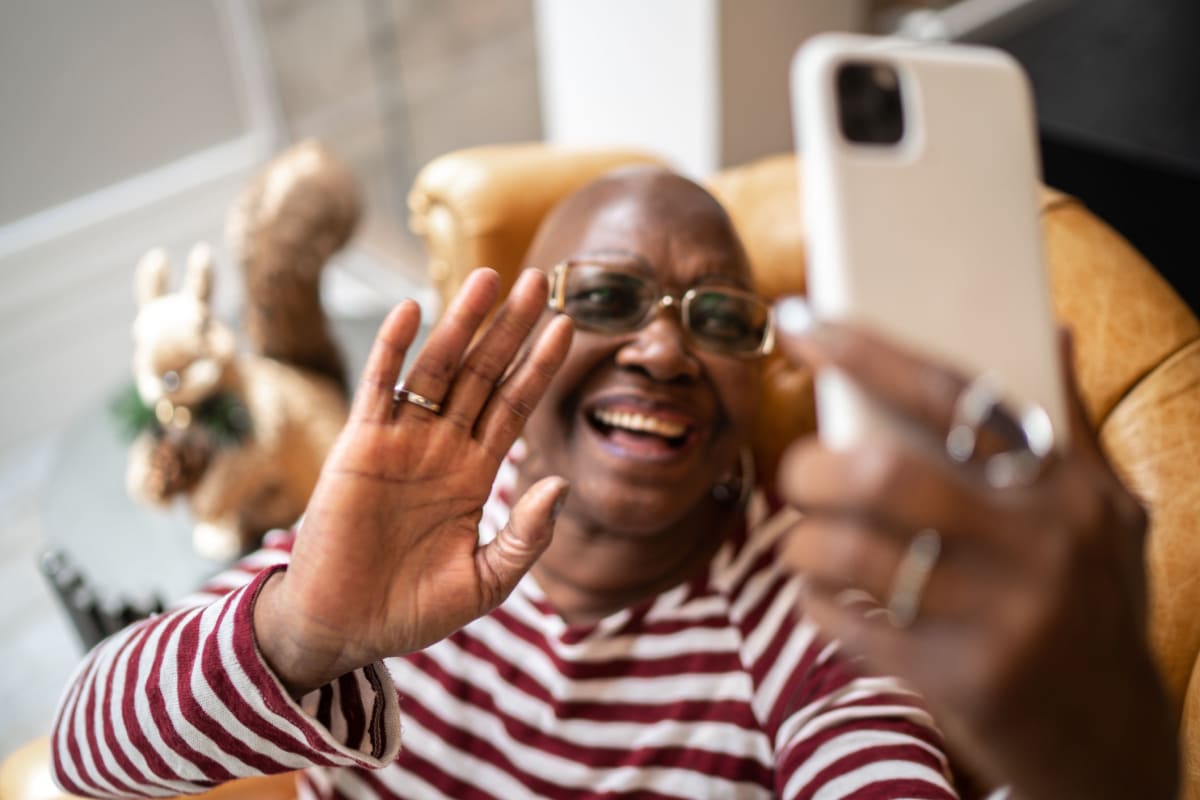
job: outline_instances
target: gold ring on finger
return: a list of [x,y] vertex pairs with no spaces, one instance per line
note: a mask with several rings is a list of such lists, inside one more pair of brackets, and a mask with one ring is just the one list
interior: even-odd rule
[[393,396],[393,403],[398,404],[402,402],[410,403],[438,415],[442,413],[442,404],[431,399],[400,386],[395,389]]

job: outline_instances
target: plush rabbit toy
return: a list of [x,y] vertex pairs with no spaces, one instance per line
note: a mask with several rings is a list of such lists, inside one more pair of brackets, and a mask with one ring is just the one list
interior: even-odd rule
[[330,255],[346,242],[359,214],[355,182],[321,146],[307,142],[282,154],[242,195],[228,222],[232,248],[241,258],[247,289],[245,320],[254,352],[239,352],[233,330],[212,314],[213,256],[203,243],[191,249],[182,288],[168,293],[169,259],[161,249],[148,252],[137,266],[133,368],[136,393],[128,401],[140,409],[140,428],[132,447],[125,481],[133,498],[157,505],[185,495],[195,518],[194,547],[206,557],[225,561],[252,547],[265,530],[291,524],[304,509],[325,456],[346,418],[342,363],[326,329],[319,299],[319,272]]

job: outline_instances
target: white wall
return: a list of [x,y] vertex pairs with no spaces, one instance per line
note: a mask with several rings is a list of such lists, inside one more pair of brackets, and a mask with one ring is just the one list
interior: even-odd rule
[[535,7],[544,128],[547,141],[577,145],[630,145],[669,157],[681,171],[699,178],[717,167],[718,145],[717,0],[537,0]]
[[[431,299],[423,256],[406,227],[405,197],[413,172],[433,156],[457,147],[540,138],[531,0],[331,2],[324,0],[34,0],[0,4],[0,346],[0,494],[6,454],[40,441],[83,413],[94,413],[129,375],[133,267],[150,246],[166,246],[179,259],[198,238],[219,244],[226,209],[246,180],[281,144],[312,135],[326,140],[361,180],[367,212],[353,247],[327,271],[325,302],[332,317],[354,321],[368,306],[405,296]],[[228,316],[237,310],[240,279],[227,261],[217,278],[218,310]]]
[[700,179],[720,168],[792,148],[787,80],[789,61],[796,47],[808,36],[822,30],[856,30],[863,25],[866,0],[537,0],[535,5],[544,127],[548,141],[571,145],[623,145],[643,148],[667,157],[684,173]]
[[250,129],[239,105],[237,87],[223,45],[220,21],[212,2],[143,2],[139,0],[107,0],[103,3],[80,3],[69,0],[0,3],[0,106],[3,110],[0,172],[7,187],[0,194],[0,225],[238,137]]
[[[246,9],[245,0],[173,1],[115,0],[101,4],[40,0],[38,3],[0,3],[0,175],[4,175],[0,217],[0,451],[62,426],[85,408],[101,402],[128,373],[129,327],[134,312],[131,284],[132,266],[147,247],[160,243],[181,253],[193,240],[219,238],[224,210],[249,172],[269,151],[271,136],[250,108],[244,68],[232,29],[235,14]],[[220,279],[217,290],[226,296],[234,281]]]
[[865,19],[866,3],[861,0],[724,0],[720,5],[720,95],[719,134],[720,166],[738,165],[762,156],[791,150],[795,144],[792,136],[789,79],[791,58],[799,44],[814,33],[831,30],[851,31],[861,29]]

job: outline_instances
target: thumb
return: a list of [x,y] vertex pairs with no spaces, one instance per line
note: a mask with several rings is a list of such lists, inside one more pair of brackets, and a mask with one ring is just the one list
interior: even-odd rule
[[489,610],[499,604],[512,590],[550,543],[556,518],[569,492],[570,484],[565,479],[556,476],[542,479],[529,488],[513,508],[509,521],[491,542],[475,552],[482,583],[482,596]]

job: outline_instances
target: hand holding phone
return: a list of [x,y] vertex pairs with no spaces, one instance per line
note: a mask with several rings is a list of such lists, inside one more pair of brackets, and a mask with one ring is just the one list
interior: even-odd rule
[[[832,34],[811,40],[792,64],[796,128],[805,166],[803,206],[807,217],[809,297],[817,317],[861,323],[970,375],[984,374],[1010,404],[1043,408],[1059,442],[1067,433],[1058,350],[1042,253],[1037,157],[1030,93],[1024,74],[1013,59],[994,49],[953,45],[924,45],[898,40]],[[902,423],[834,372],[817,377],[818,418],[822,437],[835,447],[904,428]]]
[[[795,62],[798,120],[804,150],[810,295],[815,314],[800,300],[777,305],[778,342],[789,359],[816,368],[819,438],[794,442],[780,463],[779,493],[801,513],[783,557],[806,577],[802,601],[806,615],[844,650],[863,657],[866,669],[902,677],[925,697],[953,752],[990,788],[1007,784],[1020,798],[1172,798],[1179,782],[1175,721],[1146,641],[1145,512],[1113,472],[1095,438],[1055,336],[1041,254],[1031,113],[1026,83],[1011,58],[985,49],[838,36],[814,39]],[[1032,453],[1023,409],[1040,409],[1051,446],[1014,480],[998,480],[987,468],[997,456],[958,448],[957,428],[994,428],[971,407],[1007,411],[1013,425],[997,435],[1002,454]]]

